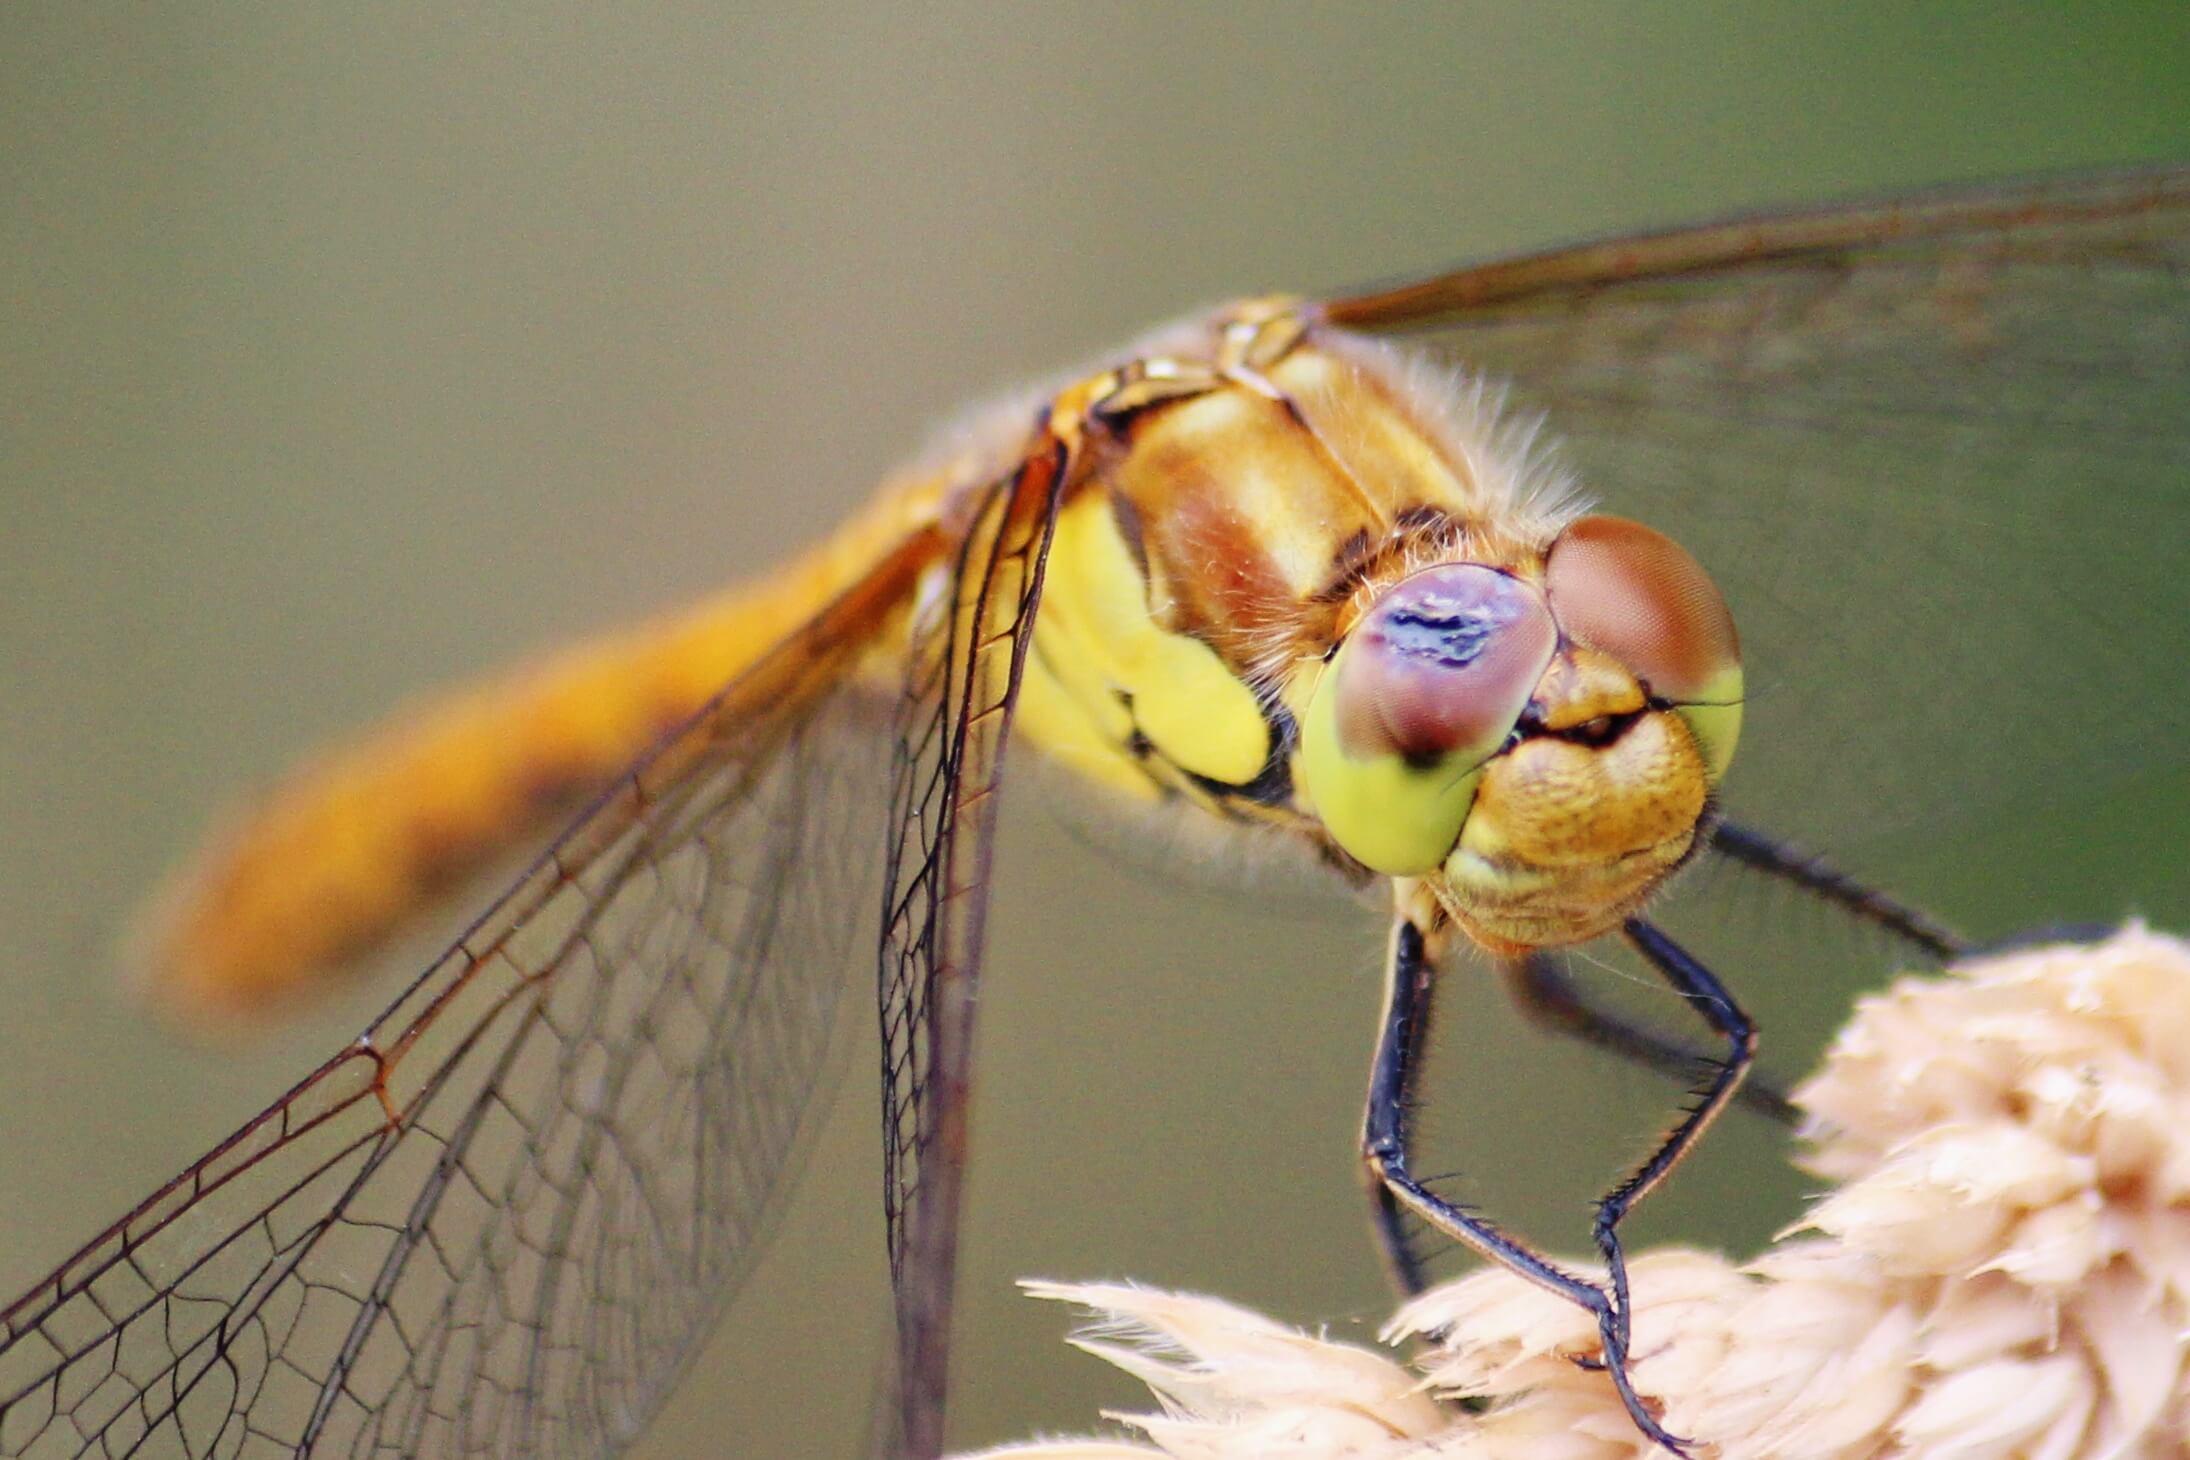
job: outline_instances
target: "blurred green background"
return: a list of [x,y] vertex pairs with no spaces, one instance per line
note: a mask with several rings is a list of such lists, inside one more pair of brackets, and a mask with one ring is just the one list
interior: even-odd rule
[[[754,15],[741,6],[9,6],[0,45],[0,1097],[0,1293],[13,1293],[337,1045],[392,988],[385,982],[271,1044],[213,1052],[176,1046],[121,996],[111,951],[132,906],[213,812],[315,742],[434,682],[749,573],[828,525],[953,409],[1233,293],[1351,283],[1598,230],[2000,172],[2190,155],[2190,9],[2169,3],[2092,7],[1722,5],[1266,9],[887,7]],[[1024,804],[1011,816],[985,1021],[954,1433],[965,1444],[1082,1427],[1133,1388],[1060,1344],[1066,1317],[1015,1297],[1014,1276],[1128,1277],[1213,1291],[1364,1335],[1387,1307],[1361,1217],[1352,1144],[1377,995],[1378,922],[1326,897],[1269,912],[1251,898],[1170,892]],[[862,1052],[769,1266],[649,1439],[645,1453],[834,1454],[859,1431],[877,1339],[873,1106]],[[1583,1205],[1670,1092],[1516,1035],[1497,999],[1468,990],[1446,1022],[1434,1121],[1490,1206],[1562,1247],[1581,1245]],[[1957,843],[1883,849],[1865,865],[1983,927],[2026,920],[2032,879],[2058,878],[2053,915],[2190,917],[2177,873],[2151,878],[2139,850],[2180,846],[2180,778],[2095,811],[2089,865],[2015,865],[1996,824]],[[1800,1209],[1772,1133],[1733,1123],[1650,1211],[1643,1237],[1751,1245]],[[1757,997],[1799,1069],[1853,985]]]

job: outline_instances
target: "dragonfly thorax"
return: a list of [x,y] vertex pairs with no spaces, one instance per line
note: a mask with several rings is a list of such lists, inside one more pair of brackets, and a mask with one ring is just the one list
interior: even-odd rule
[[1496,951],[1584,940],[1618,924],[1691,852],[1739,727],[1739,650],[1725,606],[1698,564],[1669,540],[1632,522],[1576,514],[1564,480],[1478,386],[1263,304],[1218,316],[1206,335],[1174,331],[1163,339],[1180,356],[1144,359],[1059,398],[1083,422],[1086,471],[1059,514],[1020,709],[1022,727],[1058,759],[1112,788],[1294,832],[1358,873],[1430,880],[1462,928]]

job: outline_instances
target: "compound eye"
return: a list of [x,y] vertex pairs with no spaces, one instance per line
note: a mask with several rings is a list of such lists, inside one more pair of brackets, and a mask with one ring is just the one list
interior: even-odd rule
[[1573,522],[1555,542],[1547,558],[1545,591],[1561,630],[1575,642],[1608,654],[1635,675],[1654,697],[1681,709],[1702,745],[1715,781],[1729,763],[1738,731],[1742,678],[1739,638],[1726,603],[1702,565],[1670,538],[1636,522],[1609,516],[1586,516]]
[[1541,597],[1533,588],[1498,570],[1474,564],[1452,564],[1428,569],[1399,582],[1359,621],[1334,664],[1336,726],[1341,750],[1358,760],[1391,753],[1418,764],[1462,753],[1479,760],[1496,750],[1512,730],[1556,647],[1556,626]]
[[1320,820],[1348,853],[1373,870],[1393,875],[1414,875],[1439,867],[1459,837],[1482,765],[1506,743],[1557,647],[1557,627],[1541,593],[1511,575],[1480,565],[1447,563],[1402,580],[1379,599],[1343,642],[1314,690],[1302,728],[1302,777]]

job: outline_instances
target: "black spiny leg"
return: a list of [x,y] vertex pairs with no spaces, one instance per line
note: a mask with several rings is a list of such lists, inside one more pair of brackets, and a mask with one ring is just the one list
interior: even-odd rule
[[1711,830],[1711,849],[1744,866],[1786,880],[1805,891],[1909,943],[1935,959],[1948,960],[1970,950],[1968,941],[1921,911],[1900,902],[1835,869],[1819,859],[1747,827],[1721,819]]
[[[1603,1005],[1564,971],[1554,953],[1538,952],[1499,965],[1509,991],[1526,1017],[1547,1030],[1581,1040],[1637,1064],[1682,1079],[1693,1079],[1711,1057]],[[1738,823],[1720,821],[1711,829],[1711,850],[1745,867],[1781,879],[1857,919],[1885,931],[1929,957],[1944,960],[1972,951],[1971,944],[1931,917],[1831,867],[1822,860]],[[1754,1077],[1740,1084],[1735,1098],[1745,1107],[1785,1125],[1797,1124],[1799,1112],[1778,1087]]]
[[1695,1092],[1695,1101],[1654,1152],[1630,1176],[1599,1201],[1592,1232],[1610,1275],[1611,1310],[1598,1312],[1607,1365],[1618,1379],[1631,1339],[1631,1306],[1623,1249],[1617,1234],[1618,1223],[1672,1171],[1735,1095],[1753,1060],[1756,1034],[1749,1019],[1714,975],[1648,922],[1634,917],[1622,924],[1625,938],[1726,1042],[1727,1054]]
[[[1373,1154],[1378,1128],[1380,1094],[1390,1113],[1388,1128],[1395,1144],[1403,1147],[1412,1112],[1416,1107],[1416,1090],[1434,1004],[1436,959],[1429,954],[1425,932],[1404,916],[1395,922],[1388,962],[1389,988],[1373,1072],[1364,1148],[1368,1155],[1365,1169],[1372,1205],[1372,1222],[1391,1282],[1403,1297],[1415,1297],[1427,1288],[1427,1274],[1396,1191]],[[1403,996],[1397,989],[1402,979],[1409,984]]]
[[[1710,1057],[1602,1004],[1563,970],[1555,954],[1538,952],[1499,965],[1508,988],[1524,1015],[1546,1030],[1578,1039],[1640,1065],[1681,1079],[1693,1079]],[[1745,867],[1786,881],[1808,894],[1907,943],[1929,957],[1944,960],[1971,951],[1971,944],[1927,915],[1835,869],[1819,859],[1738,823],[1720,821],[1711,829],[1711,850]],[[1796,1125],[1800,1113],[1777,1086],[1753,1077],[1739,1085],[1735,1098],[1744,1106],[1783,1125]]]
[[[1577,1039],[1639,1065],[1683,1081],[1694,1081],[1703,1070],[1715,1067],[1716,1058],[1600,1004],[1560,966],[1557,954],[1539,951],[1518,959],[1502,960],[1498,966],[1510,994],[1525,1017],[1548,1031]],[[1754,1076],[1740,1084],[1735,1098],[1745,1107],[1776,1122],[1790,1127],[1798,1123],[1800,1112],[1779,1087]]]
[[1991,955],[2054,942],[2092,943],[2114,934],[2116,926],[2105,923],[2042,924],[2000,937],[1974,941],[1965,938],[1921,912],[1851,878],[1813,857],[1750,828],[1721,821],[1712,831],[1712,850],[1744,866],[1782,879],[1877,926],[1939,960]]
[[[1385,1012],[1372,1069],[1363,1140],[1364,1160],[1387,1195],[1378,1201],[1379,1228],[1400,1281],[1420,1283],[1419,1267],[1399,1227],[1402,1206],[1483,1256],[1594,1314],[1604,1348],[1604,1367],[1631,1419],[1648,1438],[1683,1457],[1685,1442],[1669,1434],[1646,1409],[1627,1373],[1626,1276],[1613,1225],[1665,1173],[1730,1094],[1747,1062],[1747,1025],[1742,1021],[1741,1061],[1722,1070],[1704,1104],[1687,1118],[1653,1160],[1599,1206],[1599,1247],[1608,1252],[1614,1284],[1610,1291],[1555,1264],[1504,1233],[1488,1221],[1428,1190],[1409,1169],[1409,1103],[1436,971],[1435,946],[1446,929],[1441,915],[1423,898],[1412,908],[1403,902],[1392,940]],[[1667,974],[1684,993],[1700,987],[1717,992],[1716,982],[1697,968],[1702,985]],[[1606,1212],[1613,1201],[1619,1205],[1607,1221]],[[1740,1018],[1727,1001],[1728,1017]]]

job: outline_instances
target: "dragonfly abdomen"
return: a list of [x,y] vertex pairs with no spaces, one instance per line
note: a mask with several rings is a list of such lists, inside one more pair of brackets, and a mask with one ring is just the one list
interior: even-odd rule
[[940,554],[943,484],[923,477],[895,481],[842,529],[775,572],[644,624],[576,645],[531,665],[442,693],[298,768],[240,816],[162,891],[151,908],[135,960],[149,993],[187,1021],[214,1030],[291,1003],[434,915],[448,894],[516,855],[532,852],[550,831],[836,598],[900,559],[901,592],[878,594],[872,660],[894,696],[897,670],[890,650],[917,565]]

